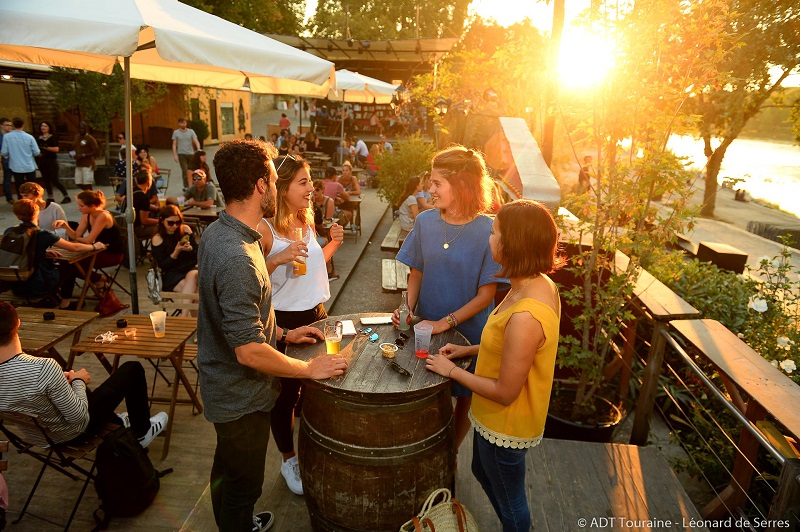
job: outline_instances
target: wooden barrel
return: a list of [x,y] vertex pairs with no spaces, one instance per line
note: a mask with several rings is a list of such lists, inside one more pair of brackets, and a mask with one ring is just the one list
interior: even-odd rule
[[[371,342],[363,335],[343,339],[341,353],[349,359],[349,369],[343,377],[321,381],[305,381],[305,386],[298,452],[305,499],[315,531],[397,531],[402,524],[418,513],[429,494],[437,488],[453,486],[455,462],[452,401],[450,395],[450,381],[426,370],[424,360],[415,358],[413,350],[413,330],[408,347],[398,350],[395,360],[412,374],[409,378],[394,371],[381,355],[378,343],[395,341],[398,333],[390,326],[372,326],[380,336],[379,342]],[[288,355],[307,360],[325,352],[324,343],[313,346],[291,346]],[[448,342],[465,344],[464,338],[454,330],[433,337],[431,351]],[[335,318],[355,320],[358,329],[358,314]]]

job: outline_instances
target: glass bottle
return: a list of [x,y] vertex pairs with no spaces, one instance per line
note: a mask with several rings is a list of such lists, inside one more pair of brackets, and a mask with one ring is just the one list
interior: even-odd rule
[[398,327],[400,331],[407,331],[410,327],[408,321],[410,310],[408,304],[407,295],[407,291],[402,291],[402,300],[399,309],[399,323]]
[[[298,257],[293,260],[293,271],[294,275],[306,275],[306,265],[304,257]],[[303,228],[295,228],[295,241],[303,241]]]

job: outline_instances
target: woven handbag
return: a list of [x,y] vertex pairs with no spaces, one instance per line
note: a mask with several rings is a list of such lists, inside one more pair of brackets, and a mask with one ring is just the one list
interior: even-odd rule
[[419,515],[408,521],[401,527],[400,532],[474,532],[479,530],[474,518],[468,510],[456,499],[452,497],[449,489],[444,488],[436,490],[429,495]]

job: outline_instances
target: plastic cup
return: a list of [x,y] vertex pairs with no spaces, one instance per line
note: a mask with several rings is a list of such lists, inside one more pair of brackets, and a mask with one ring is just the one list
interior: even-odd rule
[[343,330],[343,325],[341,321],[330,321],[325,324],[324,333],[326,344],[326,349],[328,354],[339,354]]
[[166,196],[162,194],[158,194],[158,198],[159,206],[163,208],[166,204]]
[[150,318],[153,328],[154,334],[156,338],[161,338],[165,336],[166,332],[166,311],[155,311],[150,313]]
[[382,352],[382,356],[386,358],[395,358],[398,347],[397,345],[390,343],[383,343],[379,346]]
[[428,358],[430,343],[433,327],[432,325],[425,323],[419,323],[414,325],[415,341],[415,355],[419,358]]

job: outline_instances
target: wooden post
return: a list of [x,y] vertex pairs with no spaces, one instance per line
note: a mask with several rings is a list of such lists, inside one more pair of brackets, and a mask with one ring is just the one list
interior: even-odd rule
[[784,464],[779,480],[777,492],[773,499],[769,514],[769,520],[781,521],[785,521],[789,523],[788,527],[779,527],[780,523],[776,523],[768,528],[769,531],[786,530],[798,531],[798,522],[800,519],[800,459],[794,458],[787,458]]
[[647,443],[649,432],[649,422],[652,414],[659,377],[663,361],[663,357],[666,341],[662,333],[666,328],[667,322],[655,321],[651,345],[648,354],[644,378],[637,403],[632,431],[630,439],[630,444],[642,446]]

